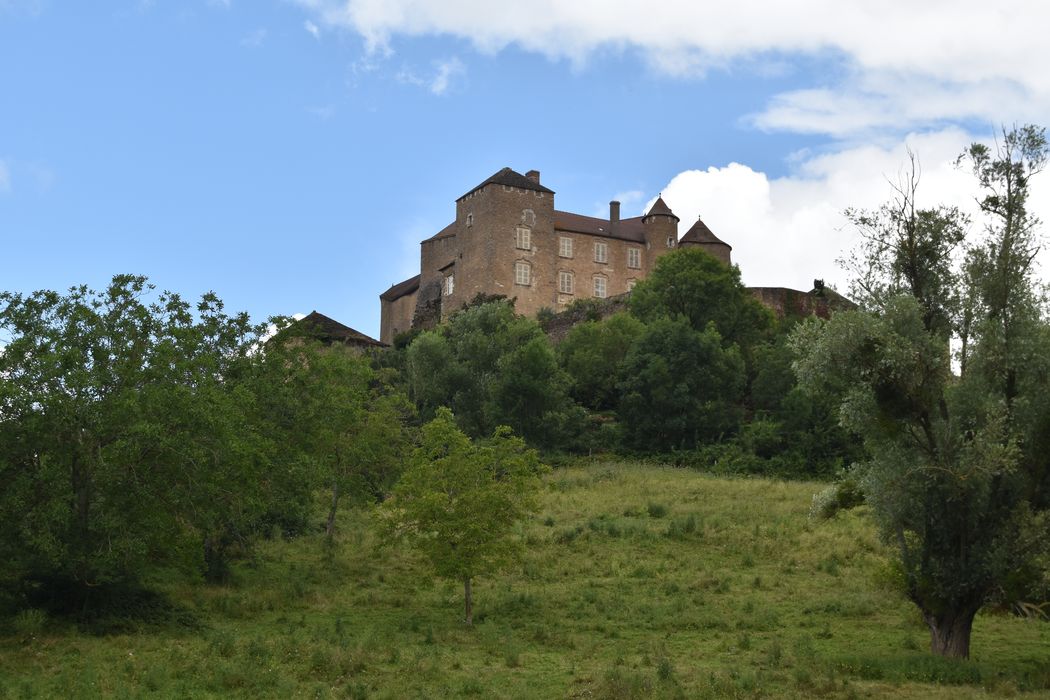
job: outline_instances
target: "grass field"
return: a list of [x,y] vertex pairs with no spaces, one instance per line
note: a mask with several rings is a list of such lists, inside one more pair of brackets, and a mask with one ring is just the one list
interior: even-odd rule
[[690,471],[633,464],[592,463],[550,473],[541,513],[523,528],[529,551],[521,567],[475,583],[476,625],[463,627],[460,585],[430,579],[423,562],[399,548],[375,542],[368,512],[344,513],[336,551],[326,552],[321,535],[262,543],[254,560],[238,567],[230,586],[167,585],[165,591],[197,626],[174,623],[94,637],[32,612],[22,613],[0,635],[0,696],[9,697],[373,697],[388,698],[501,697],[572,698],[697,697],[866,697],[953,698],[1050,696],[1050,624],[990,613],[977,617],[970,662],[951,662],[929,656],[928,637],[914,608],[893,591],[889,556],[877,540],[862,508],[823,522],[808,519],[811,497],[821,484],[713,477]]

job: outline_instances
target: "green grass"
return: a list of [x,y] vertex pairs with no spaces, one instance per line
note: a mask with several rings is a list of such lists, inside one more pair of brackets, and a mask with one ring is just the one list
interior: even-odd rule
[[913,608],[888,587],[888,560],[861,508],[822,522],[807,519],[812,495],[822,484],[719,478],[688,471],[631,464],[597,463],[557,470],[548,477],[542,511],[521,529],[529,551],[519,568],[476,582],[475,628],[462,626],[460,585],[431,579],[423,563],[406,551],[376,542],[368,511],[342,514],[336,551],[326,551],[321,535],[262,544],[254,560],[238,565],[231,585],[167,584],[165,592],[200,623],[197,629],[174,623],[127,633],[93,637],[35,611],[23,612],[0,631],[0,697],[344,697],[348,698],[541,697],[615,698],[832,697],[964,698],[1047,695],[1050,690],[1050,625],[987,613],[976,619],[971,662],[951,662],[929,656],[926,632]]

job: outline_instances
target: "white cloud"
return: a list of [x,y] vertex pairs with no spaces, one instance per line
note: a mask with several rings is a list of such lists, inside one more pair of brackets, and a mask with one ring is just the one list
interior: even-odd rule
[[843,78],[780,95],[752,121],[763,127],[842,134],[886,125],[899,130],[974,117],[1000,122],[1050,116],[1050,74],[1037,58],[1045,53],[1045,28],[1050,25],[1050,4],[1025,0],[927,0],[918,4],[910,0],[798,0],[792,3],[749,0],[721,3],[670,0],[656,4],[647,0],[626,0],[612,4],[603,0],[539,0],[531,4],[495,5],[485,0],[296,0],[321,25],[348,29],[362,36],[371,50],[387,49],[393,36],[452,36],[469,42],[482,52],[496,52],[510,45],[580,64],[599,49],[637,51],[658,71],[675,75],[696,75],[713,68],[745,67],[762,73],[764,65],[780,70],[800,56],[833,61],[842,68]]
[[264,28],[259,28],[244,36],[239,42],[242,47],[253,48],[261,47],[265,42],[269,32]]
[[[905,139],[888,145],[859,146],[828,154],[800,157],[791,176],[773,178],[738,163],[679,173],[663,188],[662,197],[681,219],[680,231],[683,235],[700,215],[714,233],[733,247],[732,258],[740,266],[745,283],[752,286],[784,286],[809,290],[814,278],[822,278],[844,290],[846,275],[835,262],[859,242],[856,233],[841,214],[846,207],[874,208],[892,196],[888,180],[895,181],[906,159],[908,146],[919,156],[922,172],[919,194],[919,206],[955,205],[974,216],[973,232],[981,231],[975,203],[976,185],[970,174],[953,166],[954,159],[974,139],[959,129],[944,130],[910,135]],[[1030,210],[1046,219],[1050,211],[1050,173],[1033,181]],[[650,207],[654,197],[640,211]]]
[[312,21],[308,19],[304,23],[304,29],[309,33],[316,39],[320,40],[320,29],[317,24]]
[[396,74],[396,79],[400,82],[425,88],[434,95],[442,95],[446,94],[453,82],[461,76],[465,75],[466,67],[457,57],[433,62],[433,73],[424,76],[409,68],[404,68]]

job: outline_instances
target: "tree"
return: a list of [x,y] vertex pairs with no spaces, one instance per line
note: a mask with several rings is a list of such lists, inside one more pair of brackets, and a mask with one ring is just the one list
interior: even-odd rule
[[709,254],[695,248],[682,248],[657,259],[655,268],[648,278],[639,282],[632,293],[630,301],[631,314],[648,323],[658,318],[681,316],[688,320],[693,329],[703,332],[712,323],[727,346],[735,343],[747,354],[751,346],[767,337],[774,323],[769,311],[753,298],[741,282],[739,268],[726,265]]
[[695,331],[683,317],[674,319],[660,318],[650,323],[628,354],[622,366],[620,413],[627,442],[638,449],[656,451],[693,448],[702,441],[713,440],[736,430],[743,415],[742,401],[745,383],[744,363],[736,346],[724,348],[722,338],[712,325],[702,332]]
[[626,313],[619,313],[599,321],[585,321],[573,327],[557,347],[557,353],[561,365],[571,378],[571,393],[575,400],[588,408],[596,410],[614,410],[619,402],[616,384],[621,364],[634,343],[644,330],[644,325],[636,318]]
[[292,324],[267,343],[259,375],[261,382],[258,391],[268,406],[268,419],[290,449],[313,465],[315,478],[330,489],[331,497],[325,529],[329,543],[334,538],[336,517],[341,499],[362,500],[375,499],[393,483],[409,443],[407,428],[412,411],[407,399],[382,379],[365,356],[339,344],[325,345],[311,338],[310,330]]
[[0,328],[8,332],[7,345],[0,354],[0,483],[0,549],[10,578],[66,582],[82,595],[102,584],[139,579],[152,567],[169,562],[195,568],[201,564],[202,542],[234,514],[243,522],[265,511],[267,494],[261,483],[276,445],[251,421],[254,398],[239,381],[249,369],[251,349],[260,329],[250,323],[246,314],[226,315],[221,302],[210,292],[193,308],[176,294],[166,292],[149,299],[153,289],[144,277],[120,275],[101,293],[77,286],[66,293],[0,294]]
[[408,467],[394,488],[392,498],[385,504],[386,514],[393,533],[404,538],[427,557],[438,576],[463,583],[465,620],[469,626],[473,620],[472,582],[476,577],[491,573],[521,554],[523,544],[513,536],[515,526],[526,516],[536,511],[541,472],[545,469],[534,452],[504,426],[498,427],[489,441],[475,445],[456,425],[450,409],[440,408],[432,421],[423,426],[421,446],[414,451]]
[[461,429],[474,438],[490,435],[497,425],[505,424],[534,444],[550,447],[561,443],[569,436],[573,423],[582,413],[572,403],[567,394],[568,378],[558,365],[551,345],[535,321],[516,315],[511,304],[505,300],[495,300],[462,309],[435,330],[423,333],[408,347],[406,362],[410,393],[424,419],[432,418],[440,406],[452,408]]
[[[959,221],[946,221],[945,210],[916,210],[915,225],[906,231],[914,244],[903,245],[896,222],[870,230],[879,244],[869,249],[868,271],[912,270],[916,273],[882,278],[887,290],[896,282],[898,294],[886,294],[872,310],[836,314],[827,324],[808,323],[795,332],[793,344],[800,356],[796,366],[802,384],[834,392],[840,397],[842,425],[862,437],[870,458],[856,467],[884,538],[896,545],[905,592],[921,611],[930,630],[932,652],[948,656],[968,657],[973,618],[987,602],[1016,600],[1030,591],[1050,541],[1050,463],[1045,434],[1050,418],[1046,397],[1050,376],[1050,336],[1032,274],[1035,222],[1025,209],[1029,179],[1043,168],[1048,154],[1043,129],[1024,127],[1005,132],[995,151],[974,144],[961,159],[972,167],[982,192],[979,202],[988,219],[982,242],[968,249],[963,266],[928,251],[950,249]],[[961,347],[957,372],[952,369],[949,341],[954,337]],[[897,194],[914,198],[914,189],[907,189]]]

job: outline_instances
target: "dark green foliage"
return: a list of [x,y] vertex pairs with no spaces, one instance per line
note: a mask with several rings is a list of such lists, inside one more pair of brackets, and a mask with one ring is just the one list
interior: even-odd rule
[[152,288],[143,277],[118,276],[103,293],[78,286],[65,295],[52,292],[0,295],[0,326],[11,335],[0,361],[0,509],[0,552],[7,564],[2,577],[66,580],[88,587],[136,578],[163,562],[193,568],[201,565],[202,542],[235,522],[244,525],[265,512],[271,494],[264,470],[271,464],[275,445],[253,420],[256,395],[241,381],[251,373],[250,347],[258,331],[243,314],[229,317],[216,297],[208,293],[194,309],[176,295],[164,292],[148,302]]
[[568,378],[558,366],[553,349],[536,322],[514,314],[512,305],[505,301],[493,301],[459,311],[438,329],[421,334],[407,351],[407,374],[412,396],[424,419],[434,416],[437,408],[447,406],[453,409],[458,423],[470,436],[490,435],[497,425],[505,424],[534,444],[549,447],[562,444],[578,431],[583,415],[567,395]]
[[618,402],[616,383],[621,364],[634,343],[642,334],[644,325],[634,317],[624,313],[619,313],[600,321],[586,321],[574,326],[557,348],[558,356],[562,366],[571,378],[571,394],[576,401],[592,410],[614,410]]
[[772,314],[751,296],[740,280],[739,268],[726,265],[705,252],[694,248],[683,248],[658,258],[655,268],[648,278],[639,282],[631,294],[630,312],[648,324],[661,317],[685,317],[694,330],[703,331],[712,323],[726,345],[736,344],[745,350],[768,337],[774,325]]
[[623,362],[620,412],[626,442],[636,449],[657,452],[692,448],[702,442],[717,440],[736,431],[743,416],[744,364],[737,347],[725,348],[718,332],[712,326],[701,332],[694,330],[685,319],[658,318],[649,324]]

